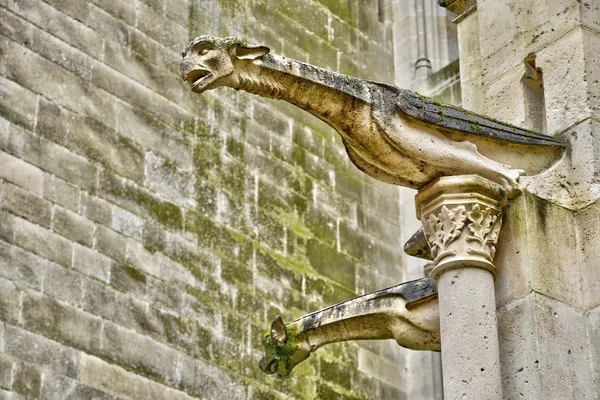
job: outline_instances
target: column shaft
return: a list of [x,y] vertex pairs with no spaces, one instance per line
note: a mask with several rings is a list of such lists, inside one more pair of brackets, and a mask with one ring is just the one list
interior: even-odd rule
[[445,399],[449,400],[460,399],[497,400],[501,399],[501,383],[498,338],[495,305],[494,280],[493,275],[486,269],[466,267],[448,270],[439,276],[438,285],[440,316],[440,326],[442,334],[442,357],[444,392]]

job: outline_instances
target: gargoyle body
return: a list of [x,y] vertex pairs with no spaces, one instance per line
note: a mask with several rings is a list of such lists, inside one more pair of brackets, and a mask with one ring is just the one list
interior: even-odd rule
[[380,339],[395,339],[400,346],[418,350],[440,350],[439,317],[437,290],[430,278],[424,278],[419,280],[403,283],[390,288],[371,293],[312,313],[299,318],[286,325],[279,316],[273,321],[270,331],[264,338],[265,354],[258,366],[267,373],[276,373],[280,376],[287,376],[297,364],[306,359],[318,348],[329,343],[353,340]]
[[284,100],[305,110],[327,123],[341,135],[349,157],[357,167],[372,177],[385,182],[418,189],[439,176],[477,174],[503,185],[506,189],[515,192],[520,174],[536,174],[548,168],[562,153],[564,146],[562,141],[528,131],[475,114],[457,107],[441,104],[412,92],[388,85],[347,76],[300,62],[269,54],[269,48],[262,46],[250,46],[237,39],[200,36],[189,43],[183,53],[181,76],[198,93],[218,87],[225,86],[266,97]]

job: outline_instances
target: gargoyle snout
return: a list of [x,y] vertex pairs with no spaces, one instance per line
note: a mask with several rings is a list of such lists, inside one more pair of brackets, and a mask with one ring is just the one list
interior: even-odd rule
[[193,71],[196,65],[196,61],[191,57],[188,56],[183,59],[180,65],[180,73],[181,77],[184,81],[188,81],[188,78],[191,71]]

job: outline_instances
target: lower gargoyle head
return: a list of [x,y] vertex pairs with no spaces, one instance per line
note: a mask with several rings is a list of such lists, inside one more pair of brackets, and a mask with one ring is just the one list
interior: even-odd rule
[[239,86],[239,76],[238,71],[250,62],[269,53],[270,49],[264,46],[251,46],[234,37],[223,38],[206,35],[195,38],[188,44],[182,53],[183,60],[180,65],[180,72],[182,79],[190,84],[192,91],[199,93],[221,86],[228,86],[236,88]]
[[263,342],[265,349],[265,354],[259,363],[260,369],[268,374],[276,374],[281,377],[289,375],[295,366],[309,357],[310,353],[310,347],[306,341],[298,337],[298,332],[294,329],[286,326],[279,315],[272,323],[270,332],[265,335]]

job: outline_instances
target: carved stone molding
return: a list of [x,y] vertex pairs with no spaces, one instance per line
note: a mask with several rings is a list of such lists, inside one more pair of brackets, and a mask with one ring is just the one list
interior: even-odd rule
[[502,207],[505,194],[501,186],[476,175],[442,177],[423,188],[416,196],[417,211],[423,225],[423,230],[436,265],[431,275],[435,282],[440,274],[446,270],[468,266],[486,269],[496,277],[498,269],[492,264],[496,251],[495,247],[502,224]]

